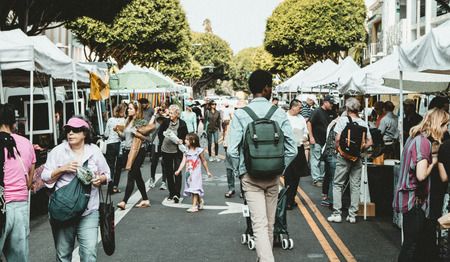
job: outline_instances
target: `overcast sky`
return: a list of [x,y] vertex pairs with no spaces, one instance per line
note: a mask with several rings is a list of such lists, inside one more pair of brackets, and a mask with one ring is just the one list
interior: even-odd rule
[[180,0],[182,6],[187,15],[188,20],[192,31],[199,32],[204,32],[203,21],[208,17],[211,21],[213,33],[217,35],[229,43],[235,55],[244,48],[261,46],[263,44],[266,21],[271,15],[273,11],[281,1],[279,0]]

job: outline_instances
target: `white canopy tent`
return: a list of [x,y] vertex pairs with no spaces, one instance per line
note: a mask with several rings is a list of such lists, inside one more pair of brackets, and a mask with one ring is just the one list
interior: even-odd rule
[[319,79],[320,79],[325,75],[336,70],[339,66],[328,58],[325,62],[321,63],[314,67],[312,66],[305,71],[302,78],[298,81],[296,83],[298,87],[298,91],[302,93],[307,92],[314,92],[313,87],[316,85],[311,85],[311,84]]
[[326,85],[333,83],[337,83],[340,78],[344,76],[349,75],[361,68],[354,62],[352,58],[348,56],[332,70],[327,72],[323,72],[313,79],[312,77],[309,81],[305,81],[302,87],[309,88]]
[[450,21],[448,21],[433,29],[427,34],[412,43],[401,45],[399,49],[399,67],[400,71],[415,72],[421,72],[445,74],[450,75]]
[[[294,85],[294,83],[300,79],[303,75],[305,71],[303,70],[300,71],[285,82],[277,86],[276,85],[275,92],[283,93],[286,92],[297,92],[298,86]],[[319,61],[318,63],[323,63]],[[311,65],[314,66],[315,64]]]
[[[34,72],[35,70],[39,72],[48,74],[49,70],[48,65],[49,58],[35,51],[33,42],[19,29],[8,31],[0,31],[0,41],[1,45],[0,50],[0,69],[4,71],[7,70],[13,70],[17,69],[29,72],[30,82],[30,104],[33,104],[34,98],[33,94],[34,80]],[[29,126],[31,143],[33,143],[33,118],[34,110],[32,105],[30,109]],[[0,88],[1,102],[5,104],[5,95],[3,89],[3,80],[0,75]]]

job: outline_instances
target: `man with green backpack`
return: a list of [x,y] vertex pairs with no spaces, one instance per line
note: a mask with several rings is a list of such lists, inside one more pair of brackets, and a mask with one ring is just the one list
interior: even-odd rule
[[257,70],[249,77],[249,87],[254,99],[248,106],[235,111],[230,129],[227,155],[231,162],[234,171],[238,173],[250,212],[255,240],[258,261],[274,261],[272,249],[273,243],[273,229],[277,203],[279,176],[283,174],[285,169],[297,155],[297,148],[291,125],[284,111],[274,106],[269,102],[272,92],[272,76],[269,72],[262,70]]

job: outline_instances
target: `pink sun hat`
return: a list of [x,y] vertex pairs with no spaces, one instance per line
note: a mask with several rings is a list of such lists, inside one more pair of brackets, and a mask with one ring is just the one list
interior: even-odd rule
[[81,119],[76,117],[71,117],[73,118],[70,118],[66,125],[63,126],[64,129],[66,126],[75,127],[73,128],[86,127],[88,129],[90,129],[89,124],[85,121]]

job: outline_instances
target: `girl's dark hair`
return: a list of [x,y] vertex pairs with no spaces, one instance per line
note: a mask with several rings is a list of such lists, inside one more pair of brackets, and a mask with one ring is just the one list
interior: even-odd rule
[[4,126],[2,125],[8,126],[11,130],[13,129],[13,125],[16,123],[15,116],[15,109],[13,105],[8,103],[4,104],[0,104],[0,126]]
[[[93,128],[91,123],[87,117],[83,115],[76,115],[72,116],[83,120],[88,123],[89,127],[89,129],[88,129],[85,127],[81,127],[81,129],[85,136],[84,142],[85,144],[89,144],[94,143],[94,139]],[[68,132],[67,133],[65,128],[64,130],[64,137],[67,138]]]
[[190,145],[194,147],[200,147],[199,140],[199,138],[197,134],[193,133],[188,133],[186,136],[186,138],[189,142]]

